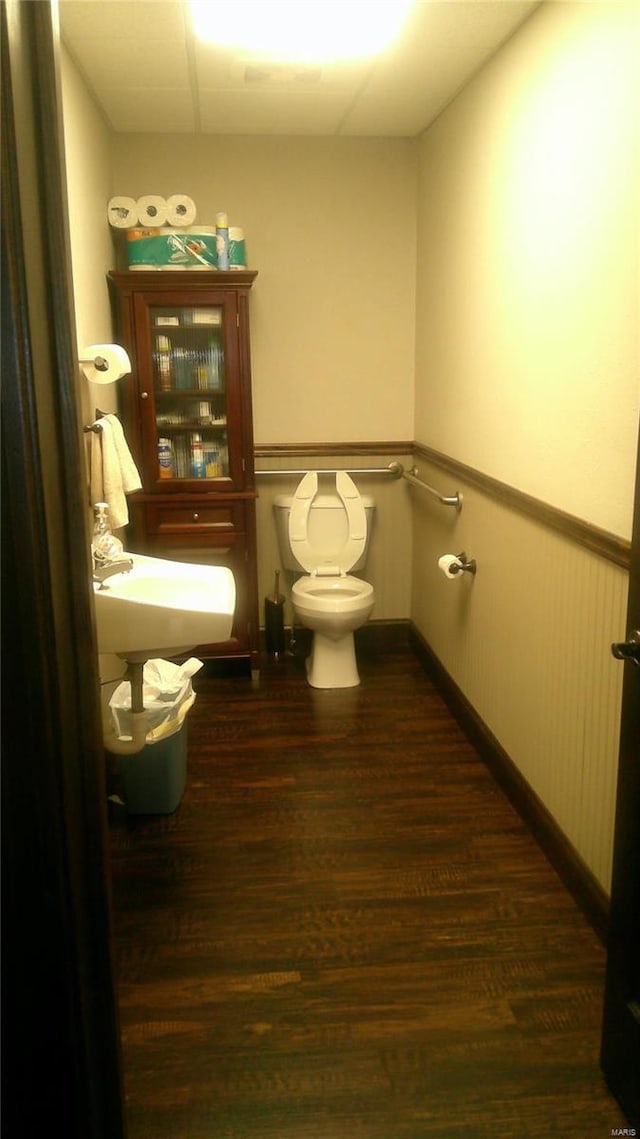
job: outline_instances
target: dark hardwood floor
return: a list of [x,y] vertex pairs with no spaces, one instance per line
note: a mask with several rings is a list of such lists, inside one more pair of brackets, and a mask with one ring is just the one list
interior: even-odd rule
[[131,1139],[408,1139],[605,1137],[626,1123],[599,1074],[598,1059],[605,955],[604,948],[460,730],[409,648],[361,659],[362,685],[354,690],[316,691],[306,685],[302,661],[289,658],[265,668],[257,686],[247,678],[195,678],[198,697],[189,717],[188,785],[181,805],[173,816],[130,818],[115,810],[112,822],[113,897],[128,1119]]

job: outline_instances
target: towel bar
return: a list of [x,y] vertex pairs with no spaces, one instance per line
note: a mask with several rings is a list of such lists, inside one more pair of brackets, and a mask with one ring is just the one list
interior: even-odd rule
[[[85,425],[83,429],[84,433],[90,433],[88,432],[99,433],[103,430],[99,423],[95,422],[93,424]],[[108,414],[100,409],[95,407],[95,419],[98,420],[104,417]]]

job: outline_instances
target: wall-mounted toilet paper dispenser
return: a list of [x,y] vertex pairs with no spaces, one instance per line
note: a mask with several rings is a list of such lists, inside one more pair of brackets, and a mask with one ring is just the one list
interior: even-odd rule
[[476,563],[475,559],[467,559],[466,553],[462,552],[458,555],[446,554],[440,557],[438,561],[438,566],[447,578],[452,579],[460,577],[463,572],[468,572],[475,576],[476,570]]
[[87,380],[94,383],[105,384],[113,383],[131,372],[131,362],[125,349],[118,344],[95,344],[88,346],[81,350],[79,362]]

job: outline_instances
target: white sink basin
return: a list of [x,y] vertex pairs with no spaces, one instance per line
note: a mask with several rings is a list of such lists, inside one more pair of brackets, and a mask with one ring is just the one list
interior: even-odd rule
[[196,645],[222,642],[230,637],[236,598],[235,582],[231,571],[225,567],[203,565],[166,560],[127,552],[124,556],[133,560],[133,567],[129,573],[112,574],[102,584],[94,583],[94,602],[97,628],[98,650],[101,654],[112,653],[134,662],[146,661],[151,658],[176,656],[191,650]]

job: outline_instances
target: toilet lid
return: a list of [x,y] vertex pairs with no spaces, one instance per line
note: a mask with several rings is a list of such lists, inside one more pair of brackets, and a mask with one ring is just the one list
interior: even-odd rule
[[348,525],[348,536],[341,550],[332,552],[330,556],[316,549],[309,539],[309,511],[318,490],[318,473],[310,470],[301,480],[294,495],[289,518],[289,537],[292,550],[298,562],[308,573],[320,576],[339,576],[348,573],[361,557],[366,543],[366,518],[365,509],[358,490],[349,475],[343,471],[336,472],[336,490],[346,513]]

